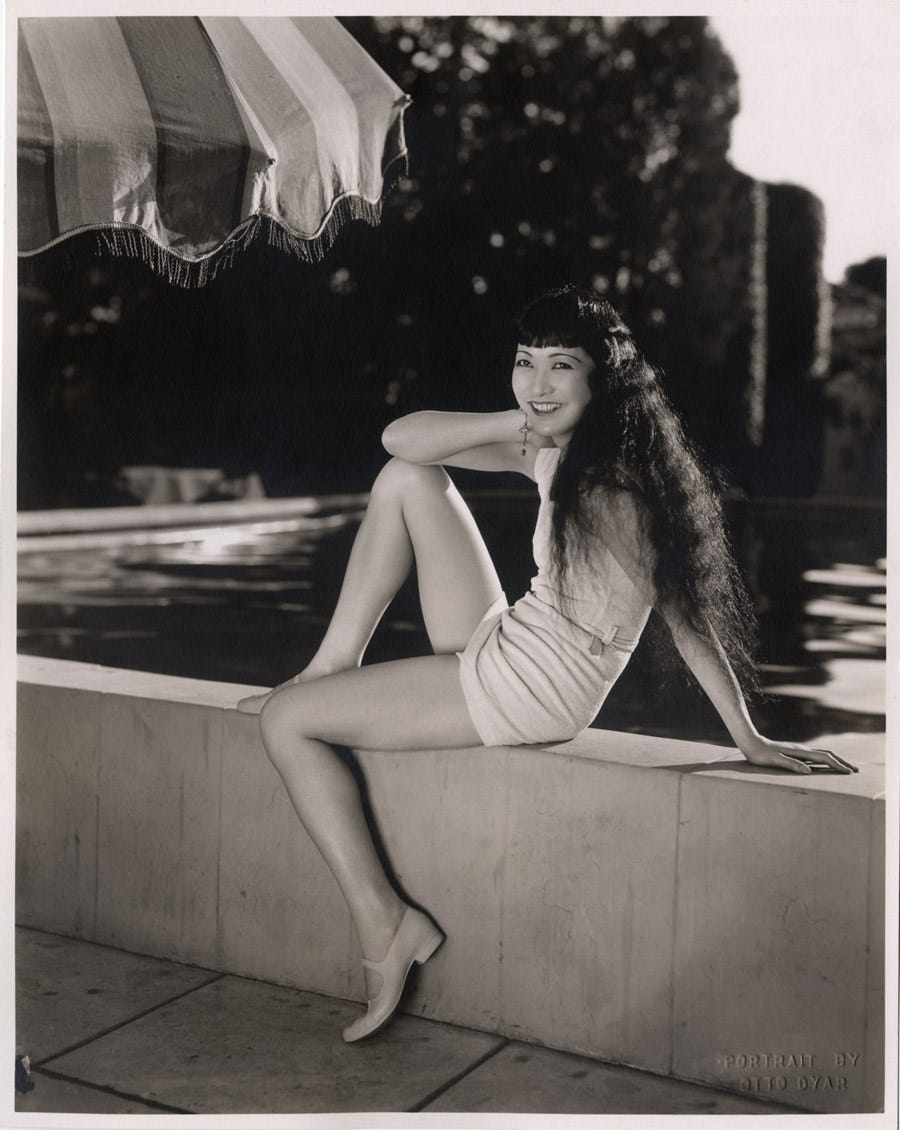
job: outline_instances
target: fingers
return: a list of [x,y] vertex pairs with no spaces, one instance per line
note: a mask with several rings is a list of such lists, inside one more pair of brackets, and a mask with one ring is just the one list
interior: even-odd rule
[[807,775],[812,773],[817,769],[842,774],[850,774],[858,772],[858,768],[850,762],[829,750],[805,746],[795,743],[780,743],[763,738],[743,751],[748,760],[759,765],[767,765],[799,774]]
[[812,772],[811,765],[819,765],[838,773],[847,774],[857,772],[859,768],[829,750],[811,748],[802,746],[786,746],[781,749],[785,760],[804,767],[798,771]]
[[823,765],[837,772],[844,773],[858,772],[858,767],[847,761],[831,751],[823,749],[818,749],[803,747],[795,747],[794,756],[817,765]]
[[811,774],[812,770],[809,765],[795,758],[782,754],[773,762],[777,767],[786,769],[799,774]]
[[848,773],[858,772],[858,767],[849,762],[837,755],[829,751],[816,751],[819,755],[824,757],[823,763],[828,765],[839,772]]

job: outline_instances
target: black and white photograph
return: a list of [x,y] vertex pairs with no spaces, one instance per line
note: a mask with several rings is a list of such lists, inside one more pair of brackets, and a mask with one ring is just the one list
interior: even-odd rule
[[712,0],[476,13],[218,0],[204,5],[10,0],[4,11],[3,385],[0,406],[0,661],[4,723],[4,1024],[14,1081],[0,1105],[0,1126],[619,1128],[635,1117],[770,1118],[769,1125],[897,1127],[897,615],[886,594],[897,525],[889,504],[888,255],[897,248],[900,8],[887,0]]

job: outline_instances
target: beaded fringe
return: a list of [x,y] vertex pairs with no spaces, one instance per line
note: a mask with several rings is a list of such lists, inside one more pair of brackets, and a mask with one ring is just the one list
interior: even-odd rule
[[82,229],[69,233],[41,251],[20,257],[20,263],[36,273],[38,258],[44,251],[59,256],[59,262],[72,267],[77,257],[68,245],[70,238],[93,230],[96,254],[139,259],[171,285],[186,288],[200,288],[231,266],[236,256],[264,233],[269,245],[308,263],[318,263],[330,250],[342,228],[351,221],[360,220],[374,226],[378,225],[382,216],[384,198],[406,172],[408,154],[404,151],[391,161],[384,175],[382,194],[374,201],[350,194],[339,197],[333,204],[324,222],[314,235],[306,236],[291,232],[275,217],[264,214],[254,215],[231,233],[218,247],[201,258],[189,259],[157,242],[139,225],[111,224],[93,229]]

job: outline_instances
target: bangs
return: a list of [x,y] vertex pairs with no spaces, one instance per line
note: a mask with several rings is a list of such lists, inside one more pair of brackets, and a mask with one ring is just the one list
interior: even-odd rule
[[519,344],[536,348],[545,348],[557,345],[566,348],[582,347],[590,351],[592,346],[604,339],[610,331],[622,325],[621,320],[607,301],[594,292],[574,287],[567,287],[544,294],[525,308],[517,320],[516,327]]
[[528,329],[520,324],[517,336],[519,344],[532,348],[544,349],[556,346],[566,349],[573,349],[583,345],[586,339],[586,334],[565,333],[556,328]]

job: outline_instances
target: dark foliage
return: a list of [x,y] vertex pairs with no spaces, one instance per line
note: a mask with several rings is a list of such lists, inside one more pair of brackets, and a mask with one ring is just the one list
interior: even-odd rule
[[[508,405],[512,313],[536,292],[571,281],[594,287],[616,302],[652,360],[665,368],[669,395],[709,460],[745,487],[757,487],[759,453],[746,445],[745,407],[751,318],[748,301],[752,233],[751,182],[726,163],[730,124],[738,106],[737,74],[729,57],[702,17],[469,17],[348,17],[346,26],[414,99],[406,120],[411,156],[409,175],[387,199],[382,226],[349,225],[324,261],[313,267],[254,244],[205,289],[192,292],[169,287],[139,264],[91,259],[88,243],[70,242],[63,268],[52,257],[31,266],[32,287],[22,298],[20,396],[24,411],[21,504],[33,506],[99,501],[119,463],[223,466],[231,476],[258,470],[269,494],[363,488],[382,457],[377,437],[390,418],[423,406],[490,410]],[[94,318],[98,290],[106,307],[116,298],[118,322]],[[52,464],[59,465],[50,487],[41,478]],[[794,260],[778,268],[793,276]]]
[[795,185],[773,185],[768,187],[767,285],[769,291],[767,347],[768,360],[764,442],[766,458],[756,475],[756,488],[765,493],[812,494],[818,481],[822,420],[822,390],[817,381],[826,376],[828,360],[827,320],[823,320],[823,301],[827,301],[821,268],[824,233],[824,212],[820,200],[808,191]]
[[851,285],[862,287],[882,299],[886,299],[887,268],[885,257],[873,257],[861,263],[853,265],[846,270],[846,282]]

